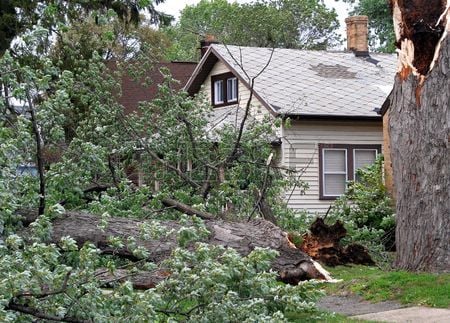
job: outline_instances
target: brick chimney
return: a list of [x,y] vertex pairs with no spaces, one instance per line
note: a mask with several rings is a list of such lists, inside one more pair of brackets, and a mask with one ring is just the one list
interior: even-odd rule
[[368,16],[352,16],[345,19],[346,24],[347,28],[347,50],[354,52],[355,56],[369,56],[368,47]]
[[202,58],[204,56],[208,49],[211,44],[217,44],[219,43],[216,39],[214,35],[209,34],[205,34],[207,35],[200,41],[200,54],[201,54],[200,58]]

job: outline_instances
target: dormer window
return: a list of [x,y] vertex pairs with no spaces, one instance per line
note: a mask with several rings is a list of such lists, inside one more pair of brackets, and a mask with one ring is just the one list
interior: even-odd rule
[[218,80],[214,81],[214,92],[213,90],[214,96],[214,105],[219,105],[224,103],[224,94],[223,87],[224,83],[223,80]]
[[237,78],[235,77],[231,78],[228,78],[227,81],[227,102],[236,102],[237,100]]
[[222,74],[211,76],[212,87],[212,91],[211,95],[212,99],[212,103],[215,107],[228,105],[236,103],[238,100],[238,79],[231,73],[226,73]]

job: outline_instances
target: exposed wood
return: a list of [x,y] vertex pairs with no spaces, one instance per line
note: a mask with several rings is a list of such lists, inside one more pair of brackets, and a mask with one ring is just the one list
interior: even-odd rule
[[412,0],[408,1],[400,0],[391,0],[394,16],[394,27],[396,35],[400,66],[403,79],[411,72],[416,75],[426,75],[429,70],[433,60],[436,48],[445,30],[446,19],[439,19],[444,11],[447,4],[447,0]]
[[391,152],[397,204],[396,211],[397,218],[396,235],[397,258],[396,265],[400,268],[417,271],[431,271],[446,272],[450,271],[450,142],[449,119],[450,95],[450,41],[444,26],[450,27],[445,16],[449,14],[444,9],[449,6],[447,1],[392,1],[398,13],[395,22],[398,27],[397,40],[411,39],[414,45],[413,65],[421,75],[417,76],[410,74],[397,76],[389,109],[389,132],[391,144]]
[[[270,248],[279,252],[279,256],[272,262],[272,269],[279,273],[279,277],[283,281],[296,284],[300,281],[314,278],[319,279],[325,278],[316,268],[309,256],[292,245],[287,238],[286,233],[270,222],[262,219],[256,219],[249,222],[229,222],[221,220],[206,220],[205,224],[211,234],[205,242],[215,245],[220,245],[235,249],[243,256],[247,255],[256,247]],[[114,217],[109,219],[106,229],[102,231],[98,226],[99,218],[91,214],[70,212],[53,221],[52,242],[57,243],[63,236],[71,236],[80,246],[87,242],[95,244],[102,252],[128,258],[133,258],[131,251],[126,247],[114,249],[108,245],[108,238],[112,236],[123,238],[134,237],[138,245],[147,249],[150,254],[149,260],[158,264],[170,256],[173,249],[177,247],[176,234],[156,240],[144,240],[140,238],[140,226],[145,221],[136,219]],[[151,273],[141,273],[132,278],[136,287],[145,288],[151,287],[167,274],[163,271]],[[174,221],[162,221],[161,224],[169,229],[177,230],[181,228],[180,224]]]
[[308,254],[314,259],[331,266],[341,265],[350,263],[355,264],[374,265],[374,263],[367,251],[363,246],[356,244],[351,244],[344,248],[340,244],[341,239],[345,237],[347,233],[342,222],[338,221],[332,225],[325,224],[323,218],[317,218],[310,227],[310,232],[303,235],[303,240],[299,248],[303,251]]
[[384,160],[384,183],[389,194],[392,199],[395,200],[395,194],[393,178],[392,162],[390,154],[391,146],[389,132],[389,110],[383,116],[383,147],[382,145]]

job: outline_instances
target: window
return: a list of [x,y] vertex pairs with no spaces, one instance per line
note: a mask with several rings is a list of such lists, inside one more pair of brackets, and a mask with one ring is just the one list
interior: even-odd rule
[[238,79],[231,73],[224,73],[226,74],[215,75],[211,77],[212,85],[212,103],[215,107],[228,105],[238,102]]
[[353,151],[354,157],[353,155],[354,168],[353,166],[354,171],[353,176],[354,174],[354,180],[358,181],[359,179],[356,173],[357,169],[363,168],[375,162],[378,153],[378,149],[356,149],[356,147]]
[[214,105],[222,104],[224,103],[223,86],[223,80],[218,80],[214,82]]
[[344,193],[346,188],[346,182],[350,180],[358,180],[356,173],[357,169],[362,168],[373,163],[381,149],[381,145],[356,145],[334,144],[319,144],[319,163],[320,183],[319,185],[320,199],[334,199]]
[[227,102],[236,102],[237,100],[237,79],[238,78],[235,77],[227,79]]
[[348,179],[347,162],[346,164],[347,156],[347,149],[330,149],[323,149],[323,174],[324,192],[323,192],[325,196],[337,196],[343,194],[345,191],[345,184]]

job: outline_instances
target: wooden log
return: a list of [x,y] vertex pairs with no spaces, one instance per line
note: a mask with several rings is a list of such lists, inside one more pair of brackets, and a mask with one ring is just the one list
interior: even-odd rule
[[[311,279],[326,279],[327,275],[312,260],[309,256],[295,247],[288,239],[286,233],[272,223],[263,219],[257,219],[247,222],[232,222],[215,219],[205,220],[205,225],[210,232],[209,236],[204,242],[214,245],[219,245],[235,249],[241,256],[246,256],[256,247],[270,248],[279,252],[279,256],[272,262],[272,269],[279,273],[279,279],[287,283],[296,284],[300,281]],[[58,243],[63,236],[71,236],[80,247],[87,242],[91,242],[104,253],[113,253],[119,257],[134,258],[132,253],[127,247],[112,249],[108,242],[109,237],[118,237],[124,240],[128,237],[136,238],[136,244],[145,248],[150,254],[149,260],[159,264],[170,256],[173,249],[177,247],[176,234],[172,234],[167,237],[155,240],[145,240],[140,238],[140,227],[146,220],[113,217],[109,219],[107,227],[102,231],[99,226],[99,217],[90,214],[74,212],[69,212],[53,221],[52,243]],[[152,288],[158,281],[158,277],[162,279],[159,271],[156,277],[150,273],[142,273],[130,278],[136,287],[144,288]],[[177,221],[161,221],[161,225],[176,231],[182,227]],[[115,276],[120,277],[121,273]]]

